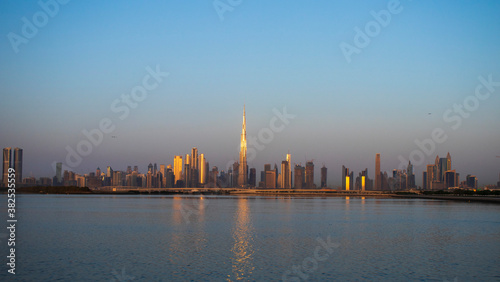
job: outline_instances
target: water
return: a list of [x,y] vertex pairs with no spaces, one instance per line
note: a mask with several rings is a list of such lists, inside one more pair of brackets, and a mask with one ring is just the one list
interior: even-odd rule
[[[213,196],[37,195],[17,195],[18,218],[16,240],[16,275],[7,274],[7,234],[0,231],[1,251],[5,261],[0,274],[1,281],[14,278],[18,281],[177,281],[267,281],[287,279],[291,281],[360,280],[409,281],[500,281],[500,205],[448,201],[401,199],[251,197]],[[0,201],[7,202],[2,194]]]

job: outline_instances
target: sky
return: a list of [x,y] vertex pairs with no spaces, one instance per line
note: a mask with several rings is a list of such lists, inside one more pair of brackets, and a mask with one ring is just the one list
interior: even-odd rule
[[[316,185],[320,182],[320,166],[328,167],[328,185],[341,185],[341,168],[343,164],[356,174],[368,167],[369,178],[374,178],[375,154],[381,153],[381,170],[389,173],[412,158],[418,186],[422,181],[422,172],[437,156],[444,157],[450,151],[452,164],[463,180],[467,174],[477,175],[480,185],[497,183],[500,172],[500,101],[500,1],[494,1],[261,1],[232,0],[202,1],[23,1],[5,0],[0,3],[0,94],[0,147],[22,147],[24,154],[23,176],[54,176],[53,163],[59,161],[75,172],[83,174],[110,166],[115,170],[125,170],[128,165],[138,165],[141,172],[146,172],[148,163],[173,164],[174,155],[186,155],[195,146],[219,171],[238,158],[243,108],[246,107],[247,135],[257,140],[249,166],[261,171],[266,163],[279,164],[289,151],[294,164],[314,160]],[[82,160],[68,159],[68,150],[74,150]],[[98,132],[94,136],[94,144],[83,132]]]

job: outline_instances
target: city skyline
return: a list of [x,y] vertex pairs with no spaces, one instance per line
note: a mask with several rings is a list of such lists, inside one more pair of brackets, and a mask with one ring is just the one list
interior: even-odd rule
[[[421,162],[413,162],[417,183],[421,184],[421,174],[436,157],[452,152],[455,170],[476,175],[482,185],[498,182],[500,146],[499,115],[495,107],[499,104],[500,58],[500,38],[494,35],[500,31],[499,1],[442,1],[429,3],[410,1],[376,1],[365,3],[346,1],[288,4],[286,14],[281,3],[245,2],[221,16],[211,3],[185,3],[154,1],[147,5],[139,3],[114,4],[95,1],[59,3],[57,12],[52,11],[43,25],[33,16],[48,11],[37,2],[4,1],[0,5],[3,22],[0,31],[4,36],[0,44],[0,90],[3,99],[0,105],[0,144],[2,148],[16,146],[24,149],[24,176],[45,176],[55,174],[55,163],[66,160],[68,146],[74,151],[88,133],[103,126],[110,133],[103,133],[102,138],[73,170],[80,172],[94,171],[97,166],[125,167],[132,162],[143,167],[150,163],[164,163],[177,155],[188,154],[195,145],[212,163],[224,168],[228,162],[239,160],[240,126],[241,105],[246,104],[247,111],[248,167],[262,168],[267,162],[280,165],[290,151],[294,163],[304,164],[314,158],[317,186],[320,164],[328,167],[328,182],[340,186],[342,164],[356,174],[366,168],[371,178],[375,173],[373,155],[381,153],[381,171],[389,171],[406,163],[411,158],[425,157]],[[284,109],[295,117],[286,123],[278,122],[279,132],[274,132],[270,143],[260,142],[261,151],[250,145],[263,129],[271,129],[270,122]],[[429,143],[436,129],[441,129],[444,141]],[[12,43],[13,34],[25,39],[18,45]],[[358,49],[346,57],[345,45]],[[429,153],[416,144],[426,144]]]
[[[452,159],[449,151],[444,159],[436,155],[434,164],[427,164],[426,169],[422,171],[422,183],[418,186],[411,158],[406,165],[402,164],[392,170],[392,178],[388,172],[381,170],[381,154],[376,152],[373,178],[371,180],[368,167],[359,172],[359,176],[354,179],[354,171],[342,165],[341,180],[342,185],[327,183],[327,169],[324,164],[321,170],[320,185],[316,184],[314,176],[314,159],[305,162],[305,167],[300,163],[292,163],[290,151],[282,161],[280,171],[275,161],[273,170],[271,170],[272,163],[264,164],[264,170],[260,171],[260,180],[257,179],[257,171],[255,167],[248,168],[247,159],[246,109],[244,104],[240,141],[239,161],[230,162],[224,167],[213,166],[212,171],[204,153],[198,154],[198,147],[192,147],[191,154],[186,154],[183,162],[183,155],[174,155],[173,164],[160,163],[160,170],[157,169],[157,163],[149,163],[146,173],[140,173],[138,166],[134,165],[134,171],[129,164],[126,171],[119,170],[114,172],[111,166],[107,166],[106,173],[101,172],[99,165],[95,172],[79,174],[61,162],[54,163],[55,176],[53,178],[54,185],[62,185],[62,172],[64,171],[64,185],[92,186],[99,182],[98,187],[114,185],[119,186],[134,186],[166,188],[179,187],[202,187],[206,185],[217,187],[220,180],[223,187],[234,187],[243,188],[250,187],[295,189],[337,187],[347,191],[352,190],[403,190],[415,188],[426,190],[443,190],[452,187],[466,187],[479,188],[477,176],[469,173],[464,180],[460,178],[460,172],[452,168]],[[8,168],[16,168],[16,183],[24,182],[22,177],[23,157],[23,149],[16,147],[12,158],[12,148],[8,147],[3,149],[3,168],[2,185],[6,186]],[[30,184],[38,183],[35,177],[30,177]],[[46,182],[50,177],[40,177],[40,182]],[[136,183],[138,176],[144,179]],[[67,155],[66,162],[72,160]],[[75,156],[79,157],[78,152],[74,152]],[[75,182],[68,182],[68,177]]]

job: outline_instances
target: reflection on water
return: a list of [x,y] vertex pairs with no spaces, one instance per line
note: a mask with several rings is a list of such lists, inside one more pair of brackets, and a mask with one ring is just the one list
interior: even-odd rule
[[[232,230],[232,235],[234,240],[234,244],[232,250],[233,255],[232,260],[232,271],[234,280],[239,280],[251,277],[252,273],[255,268],[252,263],[254,254],[253,243],[253,229],[251,221],[250,210],[248,204],[248,199],[244,198],[238,199],[237,210],[234,219],[234,226]],[[231,277],[227,280],[232,280]]]
[[[126,275],[135,277],[135,281],[275,281],[281,279],[284,271],[301,265],[306,258],[313,256],[318,243],[316,239],[330,236],[333,242],[339,242],[340,246],[309,275],[309,281],[347,280],[352,281],[381,280],[400,281],[452,281],[454,277],[460,277],[460,281],[499,281],[498,265],[500,250],[500,205],[424,200],[363,198],[358,196],[342,197],[298,197],[164,196],[19,195],[19,216],[22,220],[17,231],[16,257],[19,261],[18,281],[109,281],[117,278],[114,274],[125,268]],[[8,272],[0,272],[0,281],[8,281]],[[0,195],[0,201],[6,201],[6,195]]]

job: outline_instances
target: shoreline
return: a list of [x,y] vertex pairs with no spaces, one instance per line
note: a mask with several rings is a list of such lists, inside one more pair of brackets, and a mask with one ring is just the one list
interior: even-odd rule
[[[418,199],[460,201],[493,203],[500,204],[500,196],[484,196],[480,195],[476,196],[468,195],[464,196],[446,195],[429,195],[407,194],[399,194],[393,192],[379,191],[364,191],[366,192],[352,191],[348,192],[330,189],[254,189],[228,188],[143,188],[101,189],[90,189],[86,187],[72,187],[56,186],[42,187],[36,186],[34,187],[21,187],[16,189],[16,194],[53,194],[68,195],[72,194],[77,195],[204,195],[227,196],[257,196],[274,197],[278,196],[293,197],[339,197],[368,198],[380,198],[386,199],[391,198],[398,199]],[[6,194],[8,190],[1,189],[1,193]]]

